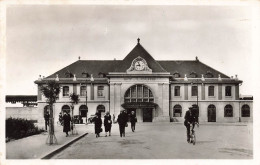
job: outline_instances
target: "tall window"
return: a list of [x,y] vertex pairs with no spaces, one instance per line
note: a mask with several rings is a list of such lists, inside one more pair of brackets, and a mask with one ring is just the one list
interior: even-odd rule
[[250,107],[246,104],[242,106],[242,117],[250,117]]
[[173,108],[173,117],[182,117],[182,107],[179,105],[175,105]]
[[69,96],[69,87],[68,86],[64,86],[63,89],[63,96]]
[[226,105],[224,108],[224,117],[233,117],[233,107],[230,105]]
[[154,102],[154,98],[152,93],[150,89],[143,85],[135,85],[131,87],[126,91],[124,98],[125,102]]
[[192,86],[192,96],[197,96],[198,94],[198,87],[196,86]]
[[96,92],[98,92],[97,96],[99,97],[103,97],[104,95],[104,86],[98,86],[98,91]]
[[214,96],[214,86],[209,86],[208,91],[208,96]]
[[80,89],[80,96],[86,96],[86,86],[81,86]]
[[226,86],[225,89],[225,96],[231,96],[231,86]]
[[175,86],[174,89],[174,96],[180,96],[180,86]]

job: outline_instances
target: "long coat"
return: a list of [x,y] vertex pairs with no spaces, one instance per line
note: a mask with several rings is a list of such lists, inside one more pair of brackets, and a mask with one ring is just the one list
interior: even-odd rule
[[185,119],[184,124],[185,126],[189,124],[187,123],[190,122],[191,123],[195,121],[194,118],[194,117],[190,111],[188,111],[190,110],[186,111],[184,119]]
[[131,112],[130,117],[130,122],[133,124],[137,122],[136,114],[132,114]]
[[120,113],[118,116],[118,117],[117,121],[119,125],[125,126],[127,122],[127,115],[123,112],[124,113]]
[[64,121],[63,126],[63,132],[69,132],[70,130],[70,125],[71,119],[70,115],[65,113],[63,116],[63,123]]
[[94,119],[95,127],[95,134],[97,134],[101,132],[102,123],[102,119],[98,116],[97,115]]
[[[105,132],[107,132],[111,130],[112,123],[111,119],[111,115],[105,115],[104,118],[104,122]],[[110,121],[110,122],[109,123],[109,121]]]

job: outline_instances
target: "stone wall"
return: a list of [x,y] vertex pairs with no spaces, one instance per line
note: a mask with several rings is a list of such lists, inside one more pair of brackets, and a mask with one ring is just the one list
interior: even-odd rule
[[11,118],[9,117],[16,118],[23,118],[29,120],[37,120],[38,122],[38,112],[37,107],[6,107],[6,118]]

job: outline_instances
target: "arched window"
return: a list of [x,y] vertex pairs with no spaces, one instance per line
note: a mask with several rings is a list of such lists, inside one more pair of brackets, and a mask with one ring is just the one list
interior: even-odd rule
[[126,91],[124,100],[126,101],[124,102],[154,102],[154,98],[151,90],[147,87],[143,85],[135,85],[131,87]]
[[224,108],[224,117],[233,117],[233,107],[230,105],[226,105]]
[[79,115],[83,117],[86,117],[88,110],[88,109],[86,105],[81,105],[79,108]]
[[214,86],[209,86],[208,89],[208,96],[214,96]]
[[242,117],[250,117],[250,107],[246,104],[242,106]]
[[64,86],[63,89],[63,96],[69,96],[69,87],[68,86]]
[[101,112],[105,112],[105,106],[103,105],[98,105],[97,108],[98,111]]
[[70,106],[66,105],[65,105],[63,106],[62,107],[62,112],[63,114],[66,110],[69,114],[70,112]]
[[175,105],[173,108],[173,117],[182,117],[182,109],[181,105]]

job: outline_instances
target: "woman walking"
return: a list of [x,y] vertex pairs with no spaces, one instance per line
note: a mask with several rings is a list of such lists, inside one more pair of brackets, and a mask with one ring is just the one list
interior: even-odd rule
[[95,129],[96,138],[100,137],[100,132],[103,132],[101,131],[102,127],[101,129],[102,125],[101,114],[100,116],[97,112],[96,115],[94,119]]
[[130,115],[130,119],[132,132],[136,131],[135,130],[135,126],[137,121],[136,115],[134,111],[132,111]]
[[106,138],[107,136],[107,132],[109,132],[109,136],[111,136],[111,127],[112,125],[111,116],[107,110],[105,117],[104,115],[104,120],[105,134]]
[[68,135],[69,130],[70,132],[70,126],[71,118],[67,111],[66,110],[63,116],[63,132],[67,133],[66,134],[66,138]]

